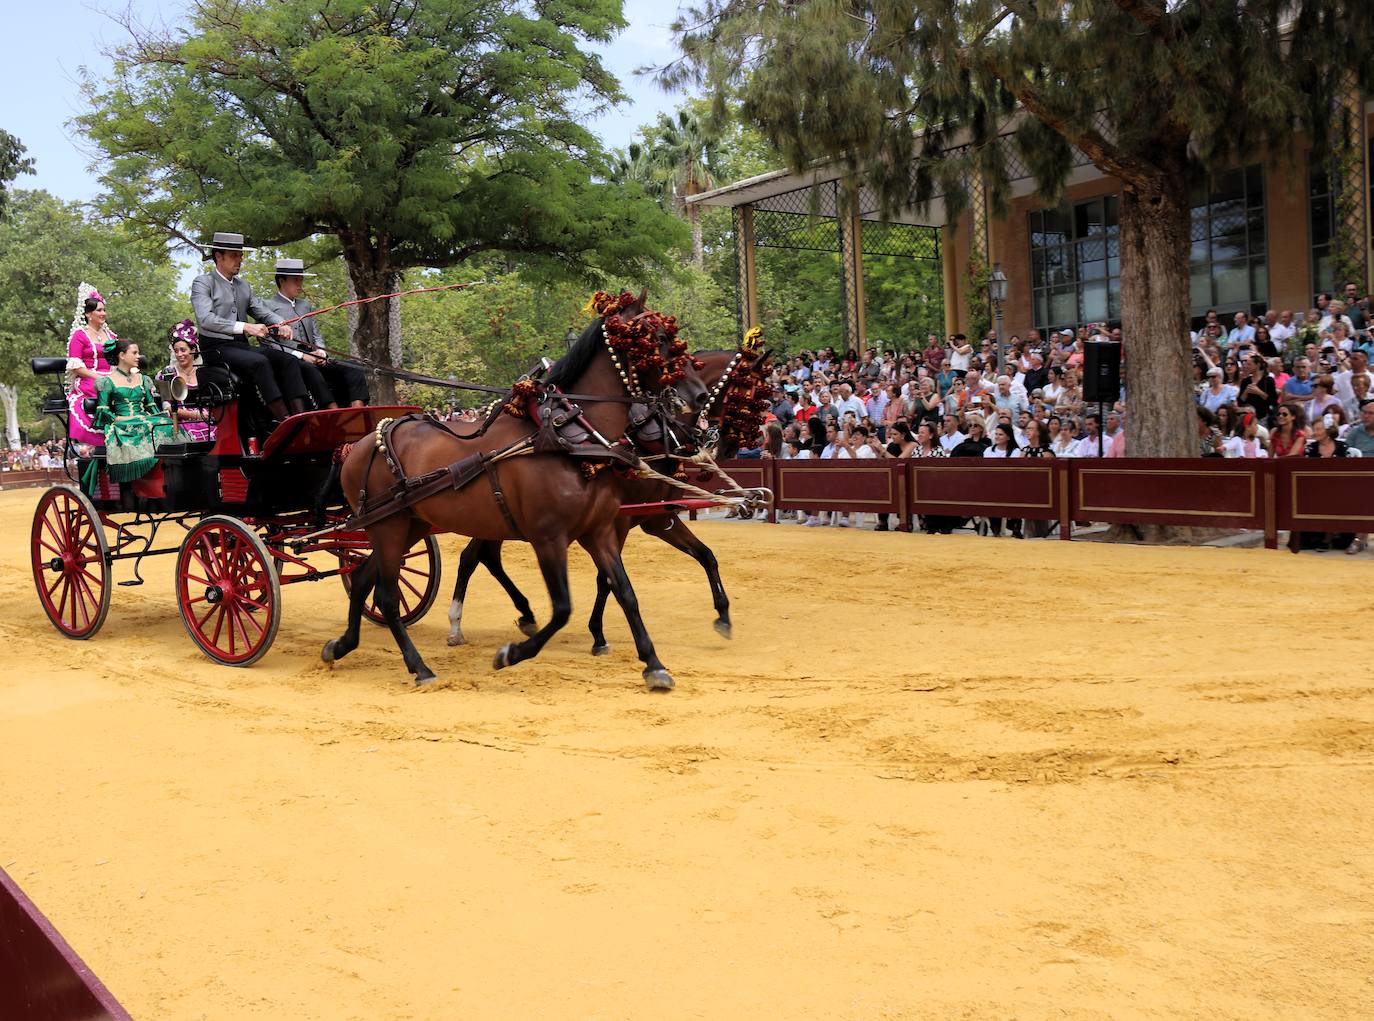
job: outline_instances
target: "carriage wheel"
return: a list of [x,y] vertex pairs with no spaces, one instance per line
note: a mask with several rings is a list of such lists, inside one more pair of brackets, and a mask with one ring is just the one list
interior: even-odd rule
[[226,665],[247,666],[257,661],[270,648],[280,624],[280,588],[270,554],[260,538],[240,520],[229,516],[212,516],[201,521],[185,536],[179,551],[175,570],[179,613],[192,639],[208,657]]
[[[441,562],[438,542],[435,536],[428,535],[411,547],[403,559],[399,578],[401,621],[407,627],[424,617],[436,600],[441,578]],[[346,592],[351,592],[351,573],[362,565],[368,555],[368,551],[349,549],[338,553],[342,581]],[[375,604],[375,599],[369,598],[363,612],[368,619],[379,625],[385,625],[385,620]]]
[[46,490],[36,508],[31,534],[32,568],[41,606],[54,626],[65,636],[77,640],[89,638],[99,630],[108,615],[111,593],[111,570],[103,524],[89,499],[74,487],[60,486]]

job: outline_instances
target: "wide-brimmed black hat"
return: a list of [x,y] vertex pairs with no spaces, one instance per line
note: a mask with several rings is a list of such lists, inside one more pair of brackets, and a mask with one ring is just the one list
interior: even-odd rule
[[283,258],[276,261],[274,269],[274,276],[307,277],[312,277],[317,275],[305,271],[303,260],[299,259]]
[[205,259],[211,258],[214,251],[228,251],[241,252],[256,251],[256,249],[245,245],[243,235],[238,233],[224,232],[215,232],[212,240],[206,248]]

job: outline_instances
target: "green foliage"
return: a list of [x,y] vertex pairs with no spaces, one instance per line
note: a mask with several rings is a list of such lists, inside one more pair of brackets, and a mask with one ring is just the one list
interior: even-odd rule
[[[117,52],[110,79],[87,81],[91,110],[79,124],[110,155],[103,178],[111,211],[148,231],[193,242],[213,230],[241,230],[256,243],[281,247],[306,237],[335,237],[360,297],[387,292],[398,273],[412,267],[451,267],[487,252],[501,252],[542,281],[616,272],[641,275],[667,266],[672,252],[685,244],[686,231],[644,194],[607,180],[611,169],[595,138],[578,123],[586,111],[620,99],[619,85],[583,43],[607,41],[624,23],[616,0],[394,0],[383,5],[364,0],[193,0],[183,30],[152,35],[131,28],[135,41]],[[387,318],[373,307],[362,313],[360,342],[371,357],[388,358]]]
[[1362,0],[1238,0],[1231,3],[1166,4],[1157,0],[1108,0],[1091,4],[1004,4],[978,0],[848,0],[840,4],[707,0],[683,13],[675,27],[686,58],[663,75],[670,83],[692,78],[710,83],[720,106],[738,96],[745,120],[759,126],[795,170],[818,158],[840,157],[864,172],[891,209],[942,194],[958,208],[969,173],[983,173],[998,213],[1008,199],[1007,151],[994,143],[1017,107],[1027,113],[1015,129],[1017,148],[1052,199],[1072,166],[1071,145],[1079,146],[1108,173],[1160,186],[1161,171],[1181,171],[1180,187],[1203,179],[1205,172],[1229,168],[1239,153],[1287,149],[1297,121],[1311,131],[1320,149],[1328,139],[1333,100],[1348,80],[1367,89],[1374,83],[1374,49],[1347,44],[1374,31],[1374,6]]
[[965,318],[967,335],[973,338],[984,338],[992,327],[993,313],[988,287],[991,271],[986,261],[976,250],[969,254],[961,275],[961,288],[965,296]]
[[0,220],[4,217],[9,199],[9,185],[21,174],[33,174],[33,159],[25,157],[26,149],[16,137],[0,128]]
[[141,244],[120,228],[89,219],[78,204],[64,202],[43,191],[14,191],[9,217],[0,223],[0,383],[25,386],[32,393],[39,391],[28,365],[29,358],[42,355],[65,355],[80,282],[90,282],[106,299],[110,327],[120,336],[137,341],[156,369],[166,363],[166,331],[184,316],[184,306],[176,297],[176,272],[163,246]]

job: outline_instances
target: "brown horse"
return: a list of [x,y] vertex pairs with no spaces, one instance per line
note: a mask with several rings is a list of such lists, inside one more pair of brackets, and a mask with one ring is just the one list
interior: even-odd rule
[[[616,526],[621,499],[613,470],[601,471],[589,479],[579,463],[564,454],[525,454],[500,461],[499,479],[479,478],[461,488],[447,488],[366,526],[374,552],[353,577],[347,630],[324,646],[321,657],[331,664],[358,647],[363,607],[375,587],[375,599],[417,684],[429,683],[436,677],[420,656],[400,619],[398,580],[404,553],[429,532],[451,532],[489,540],[523,539],[533,545],[552,605],[550,621],[520,643],[507,643],[494,656],[497,670],[534,657],[567,621],[571,611],[566,552],[573,541],[583,545],[608,583],[630,622],[645,681],[654,690],[669,690],[675,682],[656,654],[639,612],[636,597],[621,560]],[[363,494],[386,494],[395,482],[385,458],[391,458],[412,478],[447,468],[472,455],[500,451],[532,434],[529,420],[502,415],[480,436],[466,438],[419,420],[398,425],[389,436],[384,457],[378,457],[370,440],[356,444],[343,463],[340,483],[352,509],[358,514]],[[593,321],[565,356],[551,368],[544,381],[569,393],[603,395],[610,400],[580,402],[585,418],[601,437],[614,441],[626,434],[631,409],[624,399],[636,373],[613,360],[599,318]],[[673,387],[683,421],[694,421],[711,398],[706,385],[693,372]],[[645,311],[642,296],[619,310],[622,318],[631,320]],[[654,338],[666,349],[668,336]]]
[[[706,573],[717,618],[712,624],[723,637],[732,637],[729,603],[714,552],[673,513],[657,513],[619,517],[615,526],[621,552],[630,530],[636,526],[692,557]],[[525,634],[532,634],[537,626],[529,601],[504,570],[501,542],[473,538],[463,550],[449,612],[450,628],[447,643],[453,647],[465,643],[461,625],[468,584],[478,565],[484,566],[510,597],[518,613],[517,625]],[[733,371],[759,376],[763,373],[764,358],[736,361],[737,351],[700,351],[694,355],[704,366],[696,372],[711,384],[721,382],[723,374]],[[672,485],[651,480],[621,480],[620,491],[622,503],[633,504],[669,501],[684,495]],[[604,610],[611,590],[604,575],[597,573],[597,597],[587,624],[593,638],[592,655],[602,655],[610,650],[603,631]],[[703,415],[711,425],[719,425],[723,410],[722,404],[713,400]],[[663,474],[671,474],[672,468],[661,468]]]

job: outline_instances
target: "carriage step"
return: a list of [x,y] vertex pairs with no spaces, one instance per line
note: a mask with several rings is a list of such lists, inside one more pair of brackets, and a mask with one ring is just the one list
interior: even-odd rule
[[142,585],[145,582],[141,579],[133,579],[129,580],[121,581],[116,584],[122,587],[134,587]]

